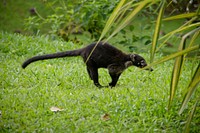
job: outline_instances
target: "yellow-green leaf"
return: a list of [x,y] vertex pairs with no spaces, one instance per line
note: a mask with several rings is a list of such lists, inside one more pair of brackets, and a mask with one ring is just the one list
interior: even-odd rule
[[185,131],[183,132],[188,133],[190,132],[190,124],[196,110],[197,105],[198,101],[196,101],[196,102],[193,107],[193,108],[190,113],[187,120],[185,127]]
[[185,96],[181,105],[181,107],[179,111],[179,114],[181,114],[185,108],[190,99],[192,95],[196,90],[197,87],[200,82],[200,62],[196,70],[190,83],[188,87],[188,90]]
[[200,45],[196,45],[191,47],[190,47],[183,50],[170,55],[163,57],[163,58],[153,62],[153,63],[150,64],[146,67],[142,68],[142,70],[148,69],[153,66],[156,65],[160,64],[167,61],[182,55],[188,53],[192,51],[198,50],[200,47]]
[[160,30],[161,22],[165,7],[165,1],[163,2],[158,15],[157,19],[154,33],[152,42],[151,53],[150,58],[150,62],[153,62],[154,56],[155,53],[158,40]]
[[163,19],[163,21],[175,20],[178,19],[191,18],[196,16],[200,14],[198,14],[193,12],[194,13],[189,13],[177,15],[173,16]]
[[128,17],[125,17],[115,30],[113,32],[106,40],[107,41],[110,39],[117,33],[122,29],[128,25],[135,16],[135,15],[141,11],[147,4],[151,2],[151,0],[145,0],[140,2],[139,2],[137,7],[131,12],[130,13],[130,14],[126,16]]
[[119,14],[119,12],[126,0],[121,0],[110,16],[106,23],[106,24],[103,30],[99,39],[99,41],[102,39],[111,27],[114,22]]

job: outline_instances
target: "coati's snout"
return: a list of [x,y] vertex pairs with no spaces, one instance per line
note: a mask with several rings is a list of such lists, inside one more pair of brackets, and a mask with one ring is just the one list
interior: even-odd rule
[[[148,65],[145,63],[143,63],[143,60],[141,64],[139,67],[142,68],[146,67]],[[145,70],[152,71],[154,70],[150,67],[150,68],[145,69]]]
[[[138,67],[143,68],[147,66],[145,59],[144,61],[142,60],[140,64],[142,64]],[[151,68],[143,69],[145,70],[152,71],[154,70],[150,67]]]

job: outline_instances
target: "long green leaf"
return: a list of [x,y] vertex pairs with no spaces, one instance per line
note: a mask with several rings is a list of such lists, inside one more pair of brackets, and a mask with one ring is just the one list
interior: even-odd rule
[[116,23],[117,26],[123,19],[125,15],[128,11],[130,9],[136,7],[134,6],[138,6],[138,3],[133,4],[131,4],[135,1],[133,0],[129,2],[124,5],[121,9],[119,13],[120,14],[115,23]]
[[188,46],[189,47],[193,46],[194,42],[197,38],[198,36],[199,38],[200,33],[200,29],[196,32],[195,33],[192,37]]
[[157,19],[154,33],[152,42],[151,53],[150,58],[150,62],[153,62],[154,56],[155,53],[158,40],[160,30],[162,17],[164,12],[165,6],[165,1],[163,1],[162,5],[159,12]]
[[163,19],[163,21],[167,21],[179,19],[190,18],[194,17],[198,15],[197,13],[188,13],[186,14],[182,14],[173,16]]
[[183,55],[192,51],[198,50],[200,47],[200,45],[197,45],[190,47],[183,50],[170,55],[166,56],[161,59],[157,61],[155,61],[147,66],[141,69],[143,70],[148,69],[153,66],[156,65],[160,64],[167,61],[177,57]]
[[[169,100],[168,109],[170,109],[171,104],[175,95],[175,94],[178,84],[181,72],[183,64],[184,56],[182,55],[178,57],[177,57],[174,64],[172,75],[171,79],[170,92],[170,96]],[[179,45],[181,46],[185,45],[186,40],[185,40]],[[183,49],[184,48],[180,49],[183,50]]]
[[193,108],[190,113],[188,117],[187,122],[185,126],[185,131],[183,132],[188,133],[190,132],[190,124],[194,115],[194,113],[195,113],[198,102],[198,100],[197,100],[193,107]]
[[122,7],[126,0],[121,0],[110,16],[106,23],[106,24],[103,30],[99,39],[99,41],[102,39],[111,27],[114,22],[119,14],[120,11]]
[[122,21],[115,30],[116,31],[112,31],[114,32],[105,40],[108,41],[110,39],[122,29],[128,25],[136,14],[140,12],[146,5],[152,1],[153,0],[145,0],[141,2],[140,1],[137,7],[128,15],[127,16],[123,21],[122,19]]
[[175,34],[189,29],[192,28],[200,26],[200,22],[198,23],[187,25],[185,25],[190,23],[188,22],[179,28],[173,31],[172,31],[169,33],[158,39],[160,40],[165,39],[159,46],[156,51],[158,51],[171,37]]
[[190,99],[192,95],[196,90],[197,87],[200,82],[200,63],[199,63],[197,68],[190,83],[188,87],[188,90],[185,96],[181,105],[181,107],[179,111],[179,114],[181,114],[185,108]]
[[[178,84],[181,73],[182,67],[184,63],[184,55],[181,56],[176,58],[172,74],[170,89],[170,95],[168,109],[170,109],[170,106],[172,102],[175,95],[175,93],[177,89]],[[200,26],[199,28],[193,30],[189,32],[182,37],[181,42],[179,45],[179,49],[178,50],[180,51],[185,49],[186,45],[186,40],[188,37],[189,36],[194,33],[200,30]]]

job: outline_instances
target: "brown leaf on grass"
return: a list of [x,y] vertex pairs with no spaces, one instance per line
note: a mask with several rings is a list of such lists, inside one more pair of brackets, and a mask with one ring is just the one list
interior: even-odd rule
[[57,112],[62,111],[65,109],[61,109],[57,107],[54,106],[49,109],[53,112]]
[[101,119],[104,121],[108,121],[110,119],[110,115],[106,113],[105,114],[101,116]]

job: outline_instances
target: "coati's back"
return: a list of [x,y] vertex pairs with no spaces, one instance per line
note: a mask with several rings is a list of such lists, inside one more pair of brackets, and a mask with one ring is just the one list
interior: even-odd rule
[[[106,66],[112,63],[118,63],[123,61],[126,60],[127,56],[128,55],[124,53],[120,50],[107,43],[100,42],[95,49],[90,58],[91,59],[96,62],[97,66],[102,67],[108,67]],[[92,52],[91,51],[91,49],[93,49],[96,44],[97,43],[92,43],[94,44],[91,44],[87,50],[89,51],[88,53]]]
[[[103,67],[107,67],[107,64],[111,64],[110,63],[119,61],[120,63],[120,59],[124,59],[122,57],[126,55],[119,50],[112,46],[107,43],[99,42],[98,46],[97,43],[93,43],[81,49],[74,50],[70,51],[61,52],[50,54],[35,56],[31,58],[26,60],[22,65],[22,68],[26,68],[30,63],[41,60],[44,60],[58,58],[68,57],[75,56],[82,56],[82,57],[85,62],[92,51],[93,51],[93,52],[90,57],[90,59],[94,60],[97,64],[98,65]],[[94,48],[94,51],[93,50]]]

